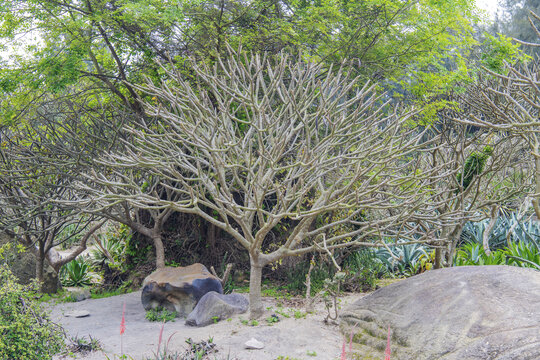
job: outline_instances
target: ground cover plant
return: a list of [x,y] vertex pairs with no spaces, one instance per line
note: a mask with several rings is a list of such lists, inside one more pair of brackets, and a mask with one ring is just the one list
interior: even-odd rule
[[[499,217],[490,232],[488,228],[489,219],[481,222],[466,224],[462,237],[463,242],[458,251],[455,261],[457,266],[464,265],[508,265],[524,267],[529,267],[535,269],[540,270],[540,258],[539,235],[540,225],[535,221],[520,221],[513,212],[509,217]],[[487,237],[487,252],[485,239]]]
[[64,348],[64,334],[62,328],[48,320],[47,314],[34,299],[34,294],[39,291],[38,286],[21,286],[5,264],[1,264],[0,269],[0,358],[5,359],[36,360],[46,360],[50,359]]

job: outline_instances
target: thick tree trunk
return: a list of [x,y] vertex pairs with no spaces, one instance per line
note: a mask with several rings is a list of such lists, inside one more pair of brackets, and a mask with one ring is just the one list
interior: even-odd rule
[[442,267],[442,248],[438,247],[435,250],[435,254],[434,269],[441,269]]
[[40,285],[40,289],[43,285],[44,281],[44,261],[45,257],[43,253],[44,252],[40,250],[37,257],[36,258],[36,278]]
[[161,269],[165,267],[165,262],[164,247],[161,235],[153,235],[152,238],[154,244],[156,255],[156,269]]
[[463,229],[464,223],[460,223],[454,227],[454,229],[450,235],[450,243],[451,245],[449,250],[447,254],[447,266],[449,267],[453,266],[453,261],[456,254],[457,246],[461,236]]
[[213,224],[212,223],[208,223],[207,232],[206,237],[207,235],[207,241],[209,245],[210,248],[214,248],[217,241],[217,237],[219,233],[219,228]]
[[251,260],[250,279],[250,291],[249,295],[250,309],[250,319],[255,319],[260,318],[263,314],[263,306],[261,296],[261,289],[262,269],[263,267],[257,259],[255,259],[250,255]]

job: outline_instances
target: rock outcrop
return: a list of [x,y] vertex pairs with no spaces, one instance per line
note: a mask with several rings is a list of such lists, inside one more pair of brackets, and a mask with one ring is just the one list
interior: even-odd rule
[[159,307],[164,308],[170,311],[175,311],[182,317],[188,315],[193,309],[202,296],[211,291],[219,293],[223,292],[221,282],[208,271],[204,265],[198,263],[185,267],[168,267],[157,270],[143,280],[141,300],[145,310],[155,309]]
[[379,359],[384,358],[388,326],[392,331],[391,342],[392,359],[404,360],[420,360],[437,359],[452,360],[487,359],[507,360],[514,359],[527,360],[540,359],[540,272],[530,269],[506,266],[476,266],[472,267],[457,267],[430,271],[382,288],[350,305],[341,315],[341,329],[346,334],[354,333],[355,348],[360,359]]
[[192,312],[188,316],[186,320],[186,324],[192,326],[206,326],[224,319],[226,319],[235,314],[245,313],[247,311],[249,304],[247,298],[240,294],[232,294],[226,295],[217,293],[212,291],[212,292],[207,293],[201,298]]

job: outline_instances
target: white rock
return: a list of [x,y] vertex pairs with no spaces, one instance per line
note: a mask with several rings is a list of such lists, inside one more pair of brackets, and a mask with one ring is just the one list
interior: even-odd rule
[[73,317],[77,318],[86,317],[90,315],[89,311],[83,310],[75,310],[73,311],[67,312],[64,314],[66,318],[67,317]]
[[248,349],[260,349],[264,348],[264,344],[254,338],[252,338],[245,343],[245,348]]

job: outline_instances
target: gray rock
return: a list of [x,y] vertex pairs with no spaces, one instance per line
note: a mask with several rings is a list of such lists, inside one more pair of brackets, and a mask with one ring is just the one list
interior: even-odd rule
[[403,360],[418,360],[437,359],[452,360],[487,359],[508,360],[514,359],[527,360],[540,359],[540,272],[529,269],[505,266],[477,266],[471,267],[457,267],[430,271],[382,288],[351,305],[341,313],[341,330],[346,334],[354,333],[355,348],[364,359],[384,359],[388,325],[392,329],[391,344],[392,358]]
[[186,316],[192,311],[199,300],[207,293],[211,291],[222,293],[223,291],[220,280],[210,274],[204,265],[198,263],[185,267],[168,267],[157,270],[144,279],[141,299],[143,306],[146,310],[154,309],[160,307],[164,308],[170,311],[176,311],[179,316]]
[[186,325],[203,327],[230,317],[230,315],[244,313],[248,310],[249,302],[242,294],[234,294],[224,295],[212,291],[204,295],[200,300],[192,312],[188,316],[186,320]]
[[245,343],[245,348],[248,349],[252,349],[257,350],[262,349],[264,348],[264,344],[256,339],[254,338],[252,338]]
[[66,317],[72,317],[79,318],[86,317],[90,316],[90,313],[88,311],[84,310],[75,310],[73,311],[67,312],[63,315]]
[[[19,283],[25,285],[30,283],[35,278],[36,266],[36,256],[28,251],[20,253],[13,251],[8,262],[10,270],[17,278]],[[61,285],[59,277],[55,270],[45,261],[42,288],[41,287],[42,292],[51,294],[56,292],[61,289]],[[0,231],[0,246],[10,242],[13,244],[13,249],[15,249],[17,244],[14,240],[4,233]]]
[[68,287],[64,289],[69,293],[69,294],[74,301],[78,302],[91,298],[91,294],[89,289],[85,288],[75,287]]

